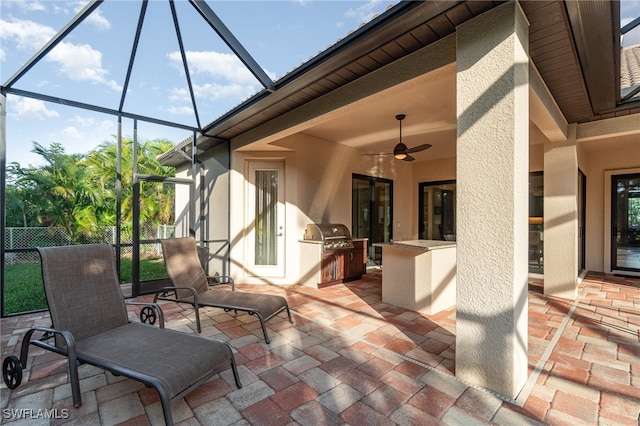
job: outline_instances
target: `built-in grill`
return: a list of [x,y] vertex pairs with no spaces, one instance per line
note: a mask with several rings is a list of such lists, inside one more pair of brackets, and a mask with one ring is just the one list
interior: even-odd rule
[[342,224],[320,223],[313,223],[307,225],[304,236],[304,240],[319,241],[323,242],[323,252],[339,250],[346,250],[355,248],[348,228]]

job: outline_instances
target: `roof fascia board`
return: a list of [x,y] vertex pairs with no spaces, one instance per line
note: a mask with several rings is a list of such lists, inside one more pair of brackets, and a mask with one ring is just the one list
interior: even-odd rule
[[564,1],[570,23],[582,71],[587,88],[593,111],[597,114],[615,107],[619,96],[619,85],[616,87],[615,55],[620,53],[614,51],[615,40],[613,27],[612,12],[613,2],[606,0],[594,0],[590,1]]
[[2,92],[5,93],[59,104],[115,116],[119,116],[146,122],[192,131],[198,130],[192,126],[176,123],[135,114],[85,103],[75,101],[28,91],[2,86]]
[[105,0],[91,0],[85,7],[78,12],[74,18],[70,21],[29,60],[4,84],[4,87],[10,88],[26,73],[34,66],[60,42],[103,2]]
[[[464,1],[427,2],[403,1],[358,30],[282,78],[275,83],[277,88],[276,92],[267,97],[264,91],[258,93],[229,112],[220,117],[204,127],[205,133],[218,134],[254,115],[258,111],[277,103],[307,86],[312,82],[316,81],[353,61],[354,56],[361,56],[366,52],[374,50],[383,44],[438,15],[456,6]],[[406,13],[415,9],[416,13]],[[397,19],[406,15],[406,19]]]
[[245,65],[267,90],[274,90],[274,84],[270,77],[265,72],[226,26],[213,11],[204,0],[190,0],[190,2],[196,10],[218,34],[227,45]]
[[[405,32],[424,22],[426,17],[432,17],[438,15],[462,2],[463,1],[437,2],[402,1],[383,14],[369,22],[343,39],[337,42],[284,76],[276,82],[277,87],[284,86],[312,70],[317,71],[319,64],[342,53],[351,61],[354,56],[344,54],[345,49],[360,42],[365,43],[357,46],[360,54],[376,47],[381,43],[371,35],[377,30],[383,28],[388,32],[392,22],[420,6],[426,10],[409,16],[415,18],[410,21],[403,21],[401,33]],[[389,36],[383,39],[388,40]]]
[[271,142],[291,134],[303,131],[307,128],[317,124],[318,120],[326,120],[336,115],[343,114],[345,108],[370,96],[425,74],[442,69],[448,66],[454,66],[456,55],[456,38],[453,34],[422,48],[412,53],[327,94],[318,98],[255,128],[233,139],[232,146],[234,150],[257,141]]

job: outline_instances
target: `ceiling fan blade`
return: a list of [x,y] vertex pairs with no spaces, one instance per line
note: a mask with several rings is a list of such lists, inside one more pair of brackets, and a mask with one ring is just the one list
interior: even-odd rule
[[423,144],[415,147],[410,148],[405,151],[407,153],[413,153],[423,151],[433,146],[430,144]]
[[407,154],[405,158],[402,159],[402,161],[413,161],[416,159],[410,155]]

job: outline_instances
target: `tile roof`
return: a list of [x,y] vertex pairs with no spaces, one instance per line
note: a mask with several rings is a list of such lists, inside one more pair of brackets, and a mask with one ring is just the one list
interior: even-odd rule
[[621,52],[621,89],[623,94],[640,85],[640,44],[633,46],[623,48]]

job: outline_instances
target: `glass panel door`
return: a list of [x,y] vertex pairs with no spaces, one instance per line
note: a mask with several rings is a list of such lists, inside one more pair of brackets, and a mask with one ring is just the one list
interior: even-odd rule
[[583,172],[579,170],[578,173],[578,224],[579,228],[578,233],[578,240],[579,258],[578,273],[581,273],[586,267],[586,250],[585,252],[586,244],[585,240],[586,222],[586,218],[585,214],[586,210],[586,177]]
[[612,197],[611,223],[612,227],[611,250],[611,260],[612,270],[640,272],[640,173],[617,175],[612,176]]
[[274,277],[283,277],[285,272],[284,266],[285,252],[285,226],[284,173],[284,162],[276,162],[250,161],[248,168],[248,189],[247,196],[248,206],[247,241],[250,242],[247,248],[247,254],[249,258],[249,274],[253,276]]
[[452,180],[450,181],[428,182],[419,184],[419,238],[427,240],[439,240],[456,241],[456,182]]
[[372,195],[370,183],[368,179],[362,179],[354,177],[352,181],[352,237],[356,238],[367,238],[371,240],[371,207]]
[[392,238],[393,208],[393,182],[390,180],[354,174],[352,178],[352,238],[368,238],[368,265],[381,265],[382,251],[380,247],[372,247],[373,243],[390,242]]
[[540,274],[544,273],[544,232],[544,179],[543,172],[531,172],[529,178],[529,235],[528,260],[529,272]]
[[278,174],[276,170],[255,170],[255,229],[255,265],[277,265],[277,249],[278,245],[277,238],[277,219],[278,214],[277,203]]

